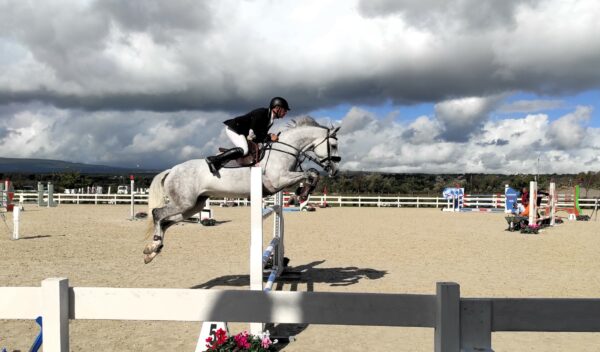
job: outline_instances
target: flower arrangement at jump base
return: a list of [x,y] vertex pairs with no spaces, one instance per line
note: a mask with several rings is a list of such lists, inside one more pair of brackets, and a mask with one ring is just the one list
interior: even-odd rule
[[246,331],[243,332],[236,335],[227,336],[227,332],[221,328],[215,331],[214,337],[210,336],[205,340],[207,344],[206,352],[224,352],[228,351],[251,352],[261,352],[274,351],[273,345],[278,341],[271,341],[270,336],[268,331],[259,335],[251,335]]

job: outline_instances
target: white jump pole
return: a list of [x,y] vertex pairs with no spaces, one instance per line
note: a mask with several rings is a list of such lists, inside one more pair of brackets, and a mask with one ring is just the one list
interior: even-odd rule
[[130,210],[131,220],[133,220],[135,219],[134,210],[134,186],[135,184],[133,175],[130,175],[130,185],[131,201],[131,205]]
[[262,276],[263,272],[262,259],[262,247],[263,221],[262,178],[262,169],[259,167],[251,167],[251,239],[250,246],[250,290],[262,290],[263,288]]
[[[536,181],[530,181],[529,193],[529,224],[531,225],[537,223],[537,192],[538,190]],[[549,198],[548,202],[550,221],[550,225],[553,226],[555,225],[555,216],[557,200],[556,189],[555,183],[551,182],[549,185]]]
[[46,204],[48,208],[54,206],[53,201],[53,184],[50,182],[47,183],[48,197],[47,204]]
[[18,240],[19,238],[19,234],[20,214],[20,207],[15,207],[13,210],[13,235],[12,239],[14,240]]
[[[250,228],[251,232],[250,241],[250,290],[263,290],[267,291],[271,289],[275,281],[283,271],[284,267],[283,224],[283,196],[282,192],[278,192],[275,196],[275,204],[271,207],[263,209],[262,176],[262,168],[258,167],[251,167],[250,172],[251,179],[250,186],[251,209],[250,211],[251,221]],[[200,333],[195,352],[206,351],[206,346],[205,339],[209,336],[214,336],[214,332],[220,328],[228,331],[227,323],[221,322],[212,322],[204,321]],[[273,238],[263,253],[263,220],[271,215],[275,215],[274,219]],[[263,271],[271,254],[273,258],[273,265],[268,279],[265,285],[263,285]],[[260,335],[264,330],[264,323],[250,323],[250,333],[254,335]]]
[[536,210],[537,194],[537,182],[535,181],[530,181],[529,192],[529,224],[532,225],[536,224],[536,216],[537,208]]
[[550,224],[551,226],[555,226],[555,216],[557,201],[556,187],[554,182],[551,182],[549,188],[550,197],[549,198],[550,215],[551,217]]
[[[251,227],[250,260],[250,290],[270,290],[278,276],[283,272],[284,266],[284,232],[282,212],[283,194],[280,192],[275,195],[275,203],[271,208],[263,209],[262,178],[262,168],[254,166],[251,170]],[[273,238],[267,248],[263,251],[263,219],[273,214],[274,215]],[[273,266],[269,276],[265,285],[263,285],[263,271],[268,260],[272,254],[273,260]],[[264,330],[264,325],[261,323],[250,323],[250,333],[254,335],[261,334]]]

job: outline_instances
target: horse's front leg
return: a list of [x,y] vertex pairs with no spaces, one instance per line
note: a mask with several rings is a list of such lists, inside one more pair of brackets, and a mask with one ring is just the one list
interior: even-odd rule
[[279,181],[278,184],[273,184],[274,187],[279,190],[299,183],[299,182],[304,181],[312,183],[312,180],[318,180],[319,176],[318,172],[314,169],[310,169],[302,172],[290,171],[286,172],[280,175],[277,180]]
[[314,169],[310,169],[306,171],[310,174],[307,177],[303,187],[300,191],[299,197],[301,202],[305,202],[307,201],[310,194],[316,187],[320,178],[320,176],[316,170]]

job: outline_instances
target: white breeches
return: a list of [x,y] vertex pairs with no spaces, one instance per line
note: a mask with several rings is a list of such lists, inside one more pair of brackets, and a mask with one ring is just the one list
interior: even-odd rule
[[249,154],[248,153],[248,144],[247,140],[245,136],[241,134],[239,134],[232,130],[228,127],[227,128],[226,126],[225,131],[227,135],[234,145],[242,149],[245,155]]

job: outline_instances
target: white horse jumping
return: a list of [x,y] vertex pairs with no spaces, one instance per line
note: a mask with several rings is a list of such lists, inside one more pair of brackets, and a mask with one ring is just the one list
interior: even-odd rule
[[[149,233],[153,233],[153,240],[144,249],[144,262],[149,263],[163,249],[164,233],[169,227],[192,216],[204,208],[206,201],[209,197],[250,197],[250,166],[223,167],[217,175],[213,175],[204,159],[194,159],[177,165],[155,176],[150,187],[148,204],[150,225]],[[271,195],[285,188],[303,181],[310,183],[319,178],[315,169],[303,171],[300,166],[304,160],[311,160],[320,166],[332,176],[336,174],[341,159],[338,155],[337,134],[339,127],[329,128],[319,125],[313,118],[305,117],[293,122],[289,129],[280,132],[279,141],[268,146],[260,163],[263,169],[263,194]]]

